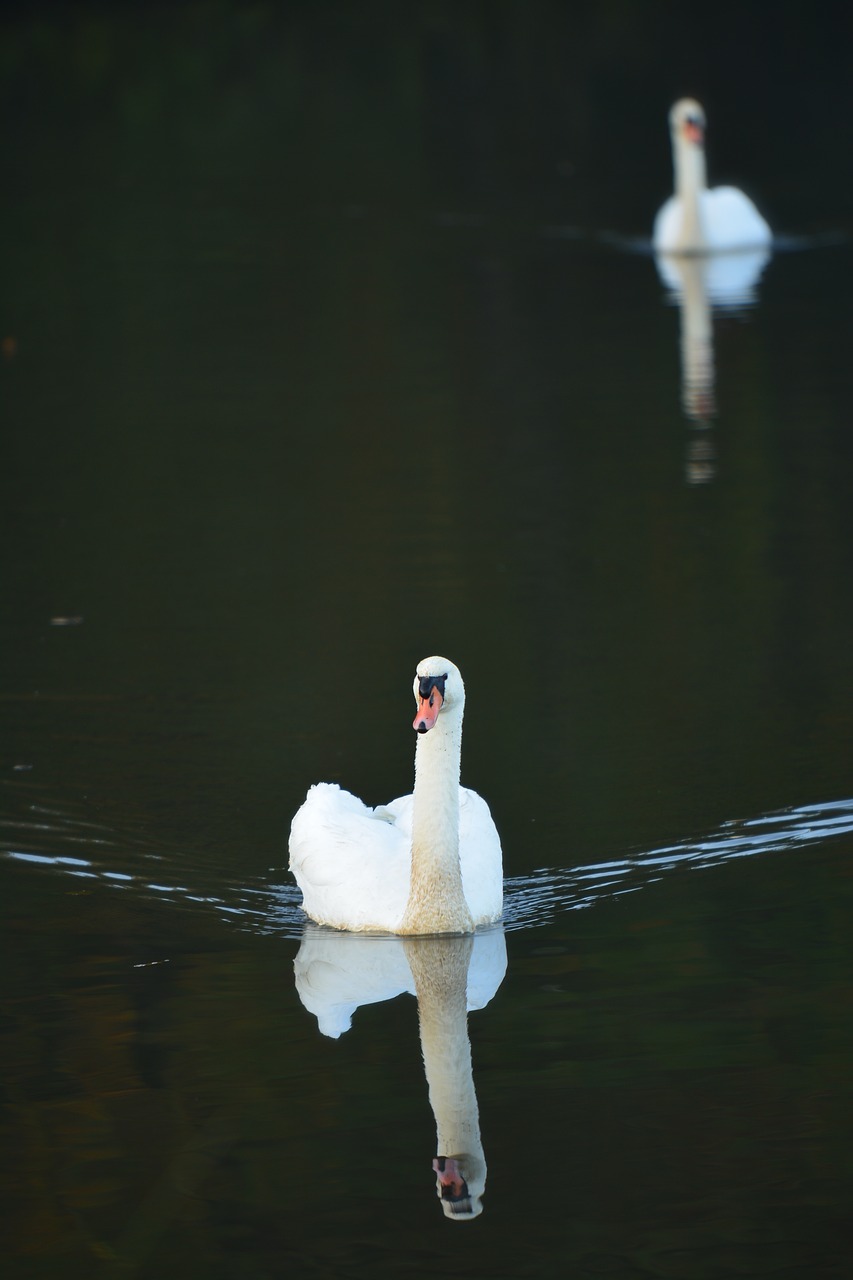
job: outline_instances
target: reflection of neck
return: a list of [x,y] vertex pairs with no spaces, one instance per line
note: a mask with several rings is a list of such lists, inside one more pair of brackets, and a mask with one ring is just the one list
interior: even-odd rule
[[472,1198],[481,1195],[485,1182],[486,1167],[480,1134],[478,1107],[474,1084],[470,1044],[467,1028],[467,971],[473,944],[472,937],[407,940],[406,951],[416,988],[421,1042],[430,1100],[437,1127],[437,1156],[467,1157],[467,1177]]
[[473,920],[464,897],[459,856],[459,790],[462,720],[460,711],[441,711],[433,729],[417,738],[413,803],[412,850],[410,893],[401,929],[405,933],[442,933],[471,931]]
[[683,140],[675,147],[675,181],[676,191],[682,203],[682,222],[680,234],[680,246],[686,248],[701,249],[706,243],[701,214],[701,195],[706,189],[706,166],[703,148]]
[[704,424],[715,414],[713,326],[705,281],[705,263],[695,259],[679,261],[676,265],[681,282],[680,311],[681,329],[682,400],[686,415],[692,420]]

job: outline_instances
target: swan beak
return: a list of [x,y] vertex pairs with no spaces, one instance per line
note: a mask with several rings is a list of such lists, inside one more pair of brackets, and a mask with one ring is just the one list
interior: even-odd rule
[[687,140],[695,145],[703,146],[704,138],[704,134],[702,126],[699,122],[693,119],[687,119],[684,124],[683,132]]
[[437,687],[433,686],[430,690],[428,696],[418,698],[418,709],[412,725],[415,731],[422,734],[434,727],[443,702],[442,694]]

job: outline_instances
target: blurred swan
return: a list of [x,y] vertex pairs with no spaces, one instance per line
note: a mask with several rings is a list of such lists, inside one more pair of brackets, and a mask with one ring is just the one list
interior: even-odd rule
[[706,183],[706,168],[704,146],[705,116],[701,105],[693,99],[681,99],[672,106],[669,117],[672,140],[675,192],[660,209],[654,222],[653,245],[657,252],[680,254],[699,254],[769,246],[772,236],[769,226],[750,199],[737,188],[726,186],[708,189]]
[[446,658],[434,656],[420,662],[414,679],[416,747],[414,793],[373,810],[335,784],[315,784],[293,819],[290,836],[290,867],[303,894],[303,910],[316,922],[351,931],[385,931],[398,934],[465,933],[500,918],[502,907],[502,861],[500,840],[486,803],[474,792],[459,785],[465,689],[458,668]]
[[487,1169],[481,1137],[466,1011],[486,1006],[500,986],[506,971],[506,949],[502,927],[462,936],[418,938],[373,937],[329,931],[308,925],[294,964],[296,988],[303,1005],[317,1017],[320,1030],[334,1039],[349,1029],[353,1014],[360,1005],[390,999],[407,990],[417,995],[421,1044],[430,1100],[436,1124],[436,1155],[431,1166],[436,1176],[436,1191],[445,1215],[455,1221],[469,1220],[481,1214]]

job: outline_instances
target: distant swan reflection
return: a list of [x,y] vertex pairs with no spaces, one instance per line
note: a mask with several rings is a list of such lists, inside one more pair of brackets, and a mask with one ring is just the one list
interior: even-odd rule
[[296,989],[304,1006],[317,1017],[320,1032],[335,1039],[350,1028],[353,1014],[361,1004],[378,1003],[408,992],[417,997],[421,1046],[430,1099],[437,1130],[436,1155],[431,1165],[436,1176],[436,1191],[446,1216],[456,1221],[472,1219],[481,1213],[486,1173],[467,1024],[467,1011],[484,1007],[493,997],[505,976],[507,960],[503,930],[499,927],[469,935],[408,938],[343,933],[308,925],[294,963]]
[[713,441],[708,431],[716,414],[714,345],[712,309],[737,310],[755,305],[757,282],[770,256],[767,247],[745,251],[697,255],[655,254],[658,272],[680,309],[681,400],[685,416],[695,429],[688,443],[685,472],[688,483],[699,484],[711,480],[716,472]]

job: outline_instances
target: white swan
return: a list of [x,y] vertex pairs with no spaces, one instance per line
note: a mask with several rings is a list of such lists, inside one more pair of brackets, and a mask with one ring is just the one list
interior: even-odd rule
[[454,664],[437,655],[419,662],[414,682],[417,739],[414,793],[372,810],[336,784],[313,785],[292,823],[290,837],[290,867],[303,894],[303,910],[316,922],[351,931],[380,930],[398,934],[465,933],[500,918],[502,907],[502,864],[500,840],[487,805],[476,793],[460,786],[461,735],[465,696],[461,675]]
[[684,254],[710,253],[768,246],[773,238],[769,226],[748,197],[736,188],[728,186],[707,189],[704,144],[705,116],[701,105],[693,99],[681,99],[672,106],[669,117],[672,140],[675,192],[658,211],[653,228],[653,245],[656,252]]

